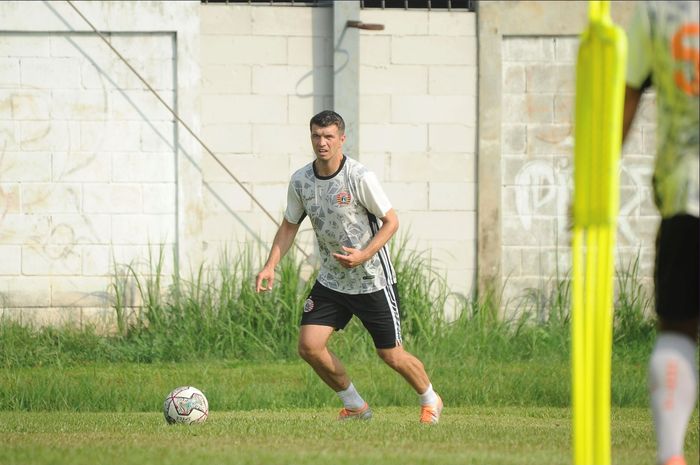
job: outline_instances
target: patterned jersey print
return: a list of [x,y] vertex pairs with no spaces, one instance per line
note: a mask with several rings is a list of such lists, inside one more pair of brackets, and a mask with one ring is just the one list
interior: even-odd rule
[[380,227],[380,219],[391,209],[391,205],[374,174],[355,160],[344,157],[338,172],[328,177],[321,177],[316,174],[312,162],[293,174],[289,186],[285,220],[297,225],[308,215],[316,235],[321,259],[321,265],[317,279],[324,287],[347,294],[364,294],[378,291],[397,281],[386,246],[362,265],[349,269],[343,268],[331,254],[344,253],[342,246],[364,250]]
[[699,7],[698,1],[656,1],[640,3],[628,30],[629,42],[628,84],[638,89],[650,75],[657,92],[657,156],[653,180],[656,203],[663,218],[683,213],[698,216],[700,212],[699,163],[700,146],[699,141],[700,108],[699,103],[700,86]]

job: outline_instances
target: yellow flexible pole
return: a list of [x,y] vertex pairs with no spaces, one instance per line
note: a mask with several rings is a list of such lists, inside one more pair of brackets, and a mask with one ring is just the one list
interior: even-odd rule
[[573,465],[610,465],[610,402],[613,301],[613,257],[619,200],[619,161],[622,125],[626,52],[626,37],[624,32],[611,22],[609,1],[589,1],[589,24],[581,36],[576,71],[575,139],[574,152],[574,225],[572,247],[573,262],[572,317],[572,399]]

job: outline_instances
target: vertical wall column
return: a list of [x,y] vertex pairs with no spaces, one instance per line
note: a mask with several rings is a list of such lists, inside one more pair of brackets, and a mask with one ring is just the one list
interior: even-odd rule
[[334,110],[342,116],[346,124],[346,141],[344,145],[344,154],[359,160],[359,30],[355,28],[347,28],[347,21],[355,21],[359,19],[360,11],[360,2],[354,1],[346,2],[333,2],[333,26],[334,42],[333,71],[334,75],[333,88]]

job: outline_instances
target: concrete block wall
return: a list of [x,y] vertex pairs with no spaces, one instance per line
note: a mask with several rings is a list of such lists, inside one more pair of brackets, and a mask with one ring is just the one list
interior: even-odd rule
[[573,147],[572,115],[575,80],[575,47],[570,43],[576,39],[563,37],[507,37],[502,41],[503,104],[502,147],[502,219],[503,273],[507,281],[504,298],[507,302],[521,297],[527,288],[539,288],[541,280],[567,274],[570,260],[567,208],[570,199],[569,192],[573,188],[571,155]]
[[[181,206],[188,205],[187,183],[177,179],[189,170],[181,165],[178,146],[196,163],[196,152],[187,141],[179,141],[173,118],[97,35],[86,31],[88,26],[65,4],[6,2],[0,5],[0,127],[0,305],[2,316],[30,323],[53,324],[95,321],[112,325],[110,286],[116,266],[128,264],[146,272],[149,253],[165,247],[164,275],[171,275],[179,244],[188,242],[179,225],[178,194]],[[97,2],[86,4],[78,1],[77,5],[104,32],[110,42],[143,76],[172,107],[178,97],[181,110],[194,108],[188,92],[179,92],[178,84],[189,87],[197,70],[190,65],[193,56],[192,35],[184,34],[194,10],[191,4],[170,5]],[[192,71],[177,70],[180,65]]]
[[384,31],[363,31],[360,36],[360,160],[379,174],[399,216],[400,224],[398,237],[407,239],[407,246],[431,259],[435,269],[445,276],[452,291],[466,296],[471,293],[476,270],[476,191],[475,187],[476,145],[476,14],[468,12],[381,10],[361,10],[361,20],[366,23],[379,23],[385,26]]
[[[482,100],[490,115],[480,121],[482,157],[485,161],[496,147],[498,156],[494,171],[485,171],[479,188],[486,193],[489,182],[500,179],[497,202],[490,201],[479,207],[486,211],[496,207],[500,212],[499,221],[483,225],[482,231],[494,226],[498,228],[500,240],[497,250],[480,250],[480,269],[487,269],[485,263],[495,257],[496,278],[500,279],[506,313],[511,314],[521,309],[530,290],[551,291],[556,281],[570,276],[571,256],[568,210],[573,189],[573,123],[575,80],[575,63],[578,47],[578,34],[585,25],[585,2],[520,2],[516,8],[506,8],[505,2],[482,2],[482,28],[480,39],[484,55],[495,61],[499,67],[482,62],[481,80],[489,73],[501,75],[497,84],[482,85]],[[653,272],[654,238],[659,218],[652,201],[651,180],[655,149],[655,96],[651,92],[643,97],[641,107],[623,149],[620,171],[621,192],[615,257],[617,270],[626,270],[638,257],[642,282],[650,292]],[[624,26],[630,15],[633,3],[613,4],[613,20]],[[488,139],[495,134],[500,135],[497,141]],[[559,18],[553,24],[550,17]]]
[[[476,45],[474,13],[389,10],[361,10],[361,21],[385,24],[385,31],[362,31],[360,38],[360,151],[353,155],[377,173],[401,219],[400,232],[408,237],[410,246],[429,253],[456,292],[469,293],[475,272],[475,226]],[[262,7],[211,4],[202,6],[202,125],[204,141],[210,141],[212,150],[279,221],[282,217],[289,175],[314,158],[308,134],[308,119],[320,110],[333,108],[333,79],[332,8]],[[204,155],[203,170],[205,213],[203,236],[206,259],[215,263],[224,247],[230,251],[252,244],[266,254],[277,227],[212,158]],[[308,221],[301,227],[298,243],[310,254],[314,255],[314,238]]]
[[[573,190],[573,119],[575,92],[575,64],[579,38],[572,36],[553,37],[505,37],[502,43],[502,105],[509,110],[504,113],[502,127],[502,168],[503,178],[502,201],[503,273],[507,281],[505,299],[515,305],[527,288],[541,288],[543,282],[557,277],[563,278],[569,275],[571,264],[569,207]],[[655,128],[654,95],[644,95],[639,115],[624,146],[621,168],[621,208],[618,226],[618,243],[616,261],[619,267],[625,267],[639,255],[641,272],[648,282],[653,268],[653,235],[659,218],[652,203],[650,178],[655,150],[653,136]]]
[[[99,306],[109,303],[106,294],[113,268],[113,258],[126,261],[142,256],[150,241],[172,247],[176,238],[175,207],[175,166],[172,118],[154,103],[154,98],[129,79],[122,79],[124,65],[106,53],[107,46],[97,37],[66,33],[20,34],[0,34],[5,62],[13,64],[19,72],[0,89],[0,104],[6,109],[2,122],[6,132],[0,160],[1,221],[3,255],[2,292],[11,296],[9,306],[23,302],[23,291],[15,292],[17,283],[31,283],[26,291],[33,293],[33,304],[52,307]],[[153,35],[128,34],[111,36],[112,44],[132,60],[157,54],[159,61],[144,60],[144,68],[152,68],[153,82],[173,104],[173,40],[169,34]],[[19,226],[35,225],[29,235]]]
[[[454,292],[469,295],[477,275],[480,285],[495,277],[507,282],[505,299],[512,301],[557,271],[566,273],[569,254],[565,212],[571,190],[571,114],[573,107],[573,65],[585,2],[482,2],[477,25],[476,13],[439,11],[361,10],[360,21],[386,25],[384,31],[360,31],[360,147],[356,157],[379,175],[397,211],[408,247],[426,254]],[[184,275],[203,261],[216,262],[223,251],[251,245],[266,254],[277,227],[214,160],[197,145],[65,3],[5,2],[0,3],[0,293],[2,314],[46,322],[83,321],[110,314],[108,287],[114,264],[148,260],[148,243],[162,242],[176,251]],[[317,112],[333,106],[333,17],[331,8],[278,7],[188,2],[77,2],[79,6],[179,112],[218,157],[277,219],[281,220],[290,173],[314,158],[308,138],[308,119]],[[653,236],[658,218],[652,205],[649,179],[653,165],[654,95],[646,97],[624,152],[618,251],[622,261],[639,253],[645,278],[651,277]],[[308,223],[303,225],[298,242],[307,253],[314,253],[314,236]],[[615,4],[612,16],[630,11],[628,5]],[[173,255],[166,249],[166,273],[174,268]]]
[[[332,8],[277,7],[224,4],[201,5],[202,94],[201,98],[202,136],[213,152],[270,213],[276,221],[281,221],[286,203],[287,184],[292,173],[315,157],[310,145],[308,122],[315,113],[332,107],[333,79]],[[232,253],[252,245],[254,251],[266,256],[277,226],[211,156],[205,155],[202,163],[204,214],[203,242],[204,256],[209,263],[218,262],[224,249]],[[299,242],[308,253],[313,253],[313,235],[307,221],[299,234]]]

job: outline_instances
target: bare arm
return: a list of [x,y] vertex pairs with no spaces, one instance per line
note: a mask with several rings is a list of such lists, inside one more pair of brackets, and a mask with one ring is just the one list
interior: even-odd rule
[[376,234],[365,248],[361,250],[348,247],[342,247],[346,254],[337,253],[333,254],[334,258],[340,262],[345,268],[353,268],[360,265],[368,260],[376,254],[391,238],[398,229],[399,223],[397,214],[392,208],[381,218],[382,225]]
[[298,231],[300,225],[291,223],[284,218],[276,234],[267,260],[263,268],[258,274],[256,278],[256,292],[271,290],[274,282],[275,268],[290,248]]
[[624,142],[631,126],[644,90],[634,88],[627,85],[625,91],[623,122],[623,127],[622,140]]

